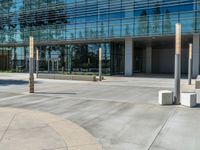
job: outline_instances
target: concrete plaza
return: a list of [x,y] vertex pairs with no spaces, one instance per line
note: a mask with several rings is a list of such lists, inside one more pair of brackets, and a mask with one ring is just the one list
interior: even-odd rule
[[[35,94],[28,94],[28,74],[18,74],[0,73],[0,107],[8,107],[21,108],[29,110],[34,110],[52,113],[66,120],[70,120],[86,130],[94,137],[97,139],[98,143],[102,145],[104,150],[189,150],[187,149],[196,150],[200,149],[200,145],[199,141],[200,137],[200,110],[198,106],[194,108],[189,108],[181,106],[162,106],[158,105],[158,91],[164,89],[173,89],[173,79],[162,75],[156,76],[141,77],[137,76],[131,78],[121,77],[106,77],[106,81],[100,82],[67,81],[36,79]],[[182,81],[182,91],[194,91],[194,85],[188,87],[186,84],[188,80],[184,79]],[[5,139],[1,137],[0,146]],[[5,137],[7,133],[3,136]]]
[[0,135],[1,139],[0,148],[2,150],[102,150],[102,147],[92,135],[87,132],[87,131],[76,124],[64,119],[48,113],[44,112],[33,111],[21,109],[5,108],[0,108]]

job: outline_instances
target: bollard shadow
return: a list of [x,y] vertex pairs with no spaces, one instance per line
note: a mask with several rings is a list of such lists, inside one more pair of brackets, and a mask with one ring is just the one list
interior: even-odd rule
[[77,95],[77,93],[72,93],[58,92],[35,92],[35,94],[46,94],[59,95]]
[[200,103],[196,103],[198,104],[194,107],[192,108],[200,108]]
[[[166,79],[173,79],[174,78],[174,74],[158,74],[154,73],[150,74],[139,73],[135,73],[134,76],[134,77],[143,78],[158,78],[163,79],[161,78]],[[187,77],[188,79],[187,74],[181,74],[181,78],[183,79],[187,79]]]
[[[134,73],[134,75],[126,78],[130,78],[134,77],[141,78],[153,78],[168,79],[174,79],[174,74],[166,74],[168,73],[164,74],[154,73],[149,74],[143,73]],[[188,75],[186,74],[181,74],[181,79],[187,79],[188,77]],[[117,77],[115,78],[120,77],[124,77],[124,75],[112,75],[112,77]]]
[[0,86],[4,86],[15,85],[25,85],[29,83],[28,81],[24,80],[18,80],[8,79],[10,80],[4,79],[0,79]]

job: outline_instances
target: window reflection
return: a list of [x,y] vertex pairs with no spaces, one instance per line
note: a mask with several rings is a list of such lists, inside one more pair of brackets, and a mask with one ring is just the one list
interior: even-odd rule
[[133,1],[127,0],[104,0],[100,1],[94,0],[95,1],[75,0],[61,0],[57,1],[37,0],[32,1],[28,0],[0,0],[0,43],[20,43],[27,42],[30,34],[34,36],[36,41],[42,41],[44,42],[60,40],[77,40],[107,38],[132,36],[133,37],[138,36],[165,35],[174,34],[174,24],[180,22],[184,25],[183,30],[184,33],[190,33],[196,30],[198,32],[200,28],[199,25],[200,16],[199,9],[199,0],[170,0],[157,0],[153,1],[147,0],[142,1],[138,0]]

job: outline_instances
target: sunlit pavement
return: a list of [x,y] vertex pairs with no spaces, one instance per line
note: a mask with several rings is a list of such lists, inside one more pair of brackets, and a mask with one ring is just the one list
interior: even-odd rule
[[93,150],[102,150],[102,145],[98,144],[96,139],[93,137],[85,130],[76,124],[69,121],[48,113],[44,112],[33,111],[22,109],[4,108],[0,108],[0,137],[1,135],[0,144],[0,149],[5,150],[41,150],[39,149],[46,150],[86,150],[84,149]]
[[[137,76],[129,78],[125,77],[106,77],[106,81],[100,82],[67,81],[36,79],[35,94],[28,94],[28,74],[18,74],[0,73],[0,107],[10,107],[21,108],[31,110],[37,110],[45,112],[49,112],[71,121],[86,129],[89,133],[97,139],[98,143],[103,145],[103,149],[108,150],[145,150],[149,149],[154,150],[169,150],[167,149],[177,150],[200,149],[200,145],[199,141],[200,137],[200,112],[199,107],[192,108],[188,108],[181,106],[162,106],[158,105],[158,91],[164,89],[173,89],[174,80],[165,76]],[[182,83],[182,90],[194,91],[194,85],[190,87],[186,86],[187,80],[183,78]]]

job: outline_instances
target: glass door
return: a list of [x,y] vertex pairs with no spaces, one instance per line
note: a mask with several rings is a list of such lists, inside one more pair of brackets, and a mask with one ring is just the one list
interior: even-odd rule
[[123,75],[124,73],[125,57],[125,53],[124,44],[120,43],[112,43],[111,46],[111,75]]
[[136,73],[140,73],[144,71],[143,63],[144,59],[143,61],[144,55],[144,50],[140,48],[138,49],[137,47],[134,51],[134,72]]
[[9,53],[10,51],[8,49],[4,48],[0,48],[0,70],[3,71],[10,69],[9,68]]

